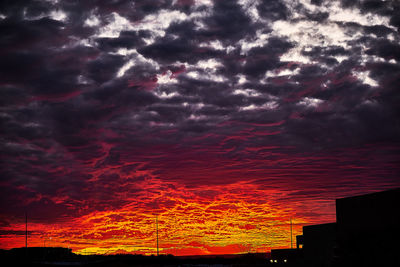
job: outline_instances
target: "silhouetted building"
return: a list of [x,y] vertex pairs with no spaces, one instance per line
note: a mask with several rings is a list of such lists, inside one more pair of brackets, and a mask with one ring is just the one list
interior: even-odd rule
[[399,256],[400,250],[399,240],[400,240],[399,230],[400,222],[400,188],[391,190],[364,195],[344,198],[336,200],[336,210],[338,233],[338,253],[339,259],[338,266],[400,266]]
[[362,266],[366,267],[373,266],[382,266],[389,267],[400,266],[400,236],[399,232],[400,222],[400,188],[391,190],[369,194],[339,199],[336,200],[336,212],[337,222],[317,225],[303,226],[303,235],[296,237],[297,248],[303,252],[305,266],[319,266],[323,267],[338,266]]
[[334,261],[335,255],[336,240],[337,232],[337,227],[336,223],[328,223],[326,224],[312,225],[303,227],[303,235],[296,237],[297,245],[298,248],[302,247],[304,259],[306,266],[318,266],[328,267],[332,266]]

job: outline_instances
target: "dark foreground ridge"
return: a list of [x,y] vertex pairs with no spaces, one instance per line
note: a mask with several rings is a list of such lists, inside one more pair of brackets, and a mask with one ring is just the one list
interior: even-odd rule
[[[19,248],[10,250],[0,250],[2,266],[31,266],[35,267],[54,266],[64,266],[109,267],[113,266],[117,267],[140,266],[265,266],[270,265],[269,254],[265,253],[252,253],[236,255],[211,255],[203,256],[199,255],[189,256],[176,256],[170,255],[150,256],[125,254],[113,255],[79,255],[72,253],[70,249],[62,248],[52,248],[32,247],[27,249],[23,248]],[[47,254],[45,259],[43,254]]]
[[164,255],[156,256],[132,255],[79,255],[72,253],[71,249],[56,247],[51,248],[39,247],[17,248],[9,250],[0,250],[0,258],[1,266],[91,266],[95,267],[106,266],[124,267],[131,266],[254,266],[341,267],[359,266],[364,267],[400,267],[400,188],[365,195],[336,199],[336,222],[324,224],[304,226],[302,235],[296,237],[297,248],[291,249],[273,249],[270,254],[266,253],[253,253],[233,255],[181,256]]

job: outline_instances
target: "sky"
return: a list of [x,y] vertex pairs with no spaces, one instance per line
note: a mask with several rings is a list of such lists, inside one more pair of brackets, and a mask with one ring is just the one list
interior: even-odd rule
[[156,253],[156,216],[158,220],[160,253],[179,255],[264,252],[274,248],[290,248],[290,219],[293,226],[293,237],[302,232],[302,226],[335,221],[335,199],[400,187],[400,3],[396,1],[259,0],[158,0],[72,1],[50,0],[23,1],[9,0],[0,3],[0,249],[25,246],[25,212],[28,217],[28,246],[65,246],[77,253]]

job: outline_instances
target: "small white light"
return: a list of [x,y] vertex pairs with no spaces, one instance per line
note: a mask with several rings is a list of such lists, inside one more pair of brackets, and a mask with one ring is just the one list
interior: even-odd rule
[[273,261],[274,260],[270,259],[270,262],[273,263]]
[[284,259],[285,264],[287,261],[287,259]]
[[275,263],[277,263],[277,260],[274,260]]

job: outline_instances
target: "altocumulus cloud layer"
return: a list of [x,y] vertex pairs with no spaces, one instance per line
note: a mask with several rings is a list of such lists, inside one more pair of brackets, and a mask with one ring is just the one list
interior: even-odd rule
[[0,245],[4,248],[22,245],[24,211],[28,211],[32,222],[31,243],[36,246],[51,235],[60,245],[70,244],[76,251],[85,249],[97,252],[132,251],[154,253],[154,214],[160,215],[162,252],[180,254],[241,252],[288,245],[287,224],[289,217],[295,218],[295,232],[299,232],[303,224],[334,220],[334,198],[399,186],[400,95],[398,86],[400,82],[400,5],[398,1],[251,0],[71,1],[38,1],[1,1],[0,7],[1,183]]

